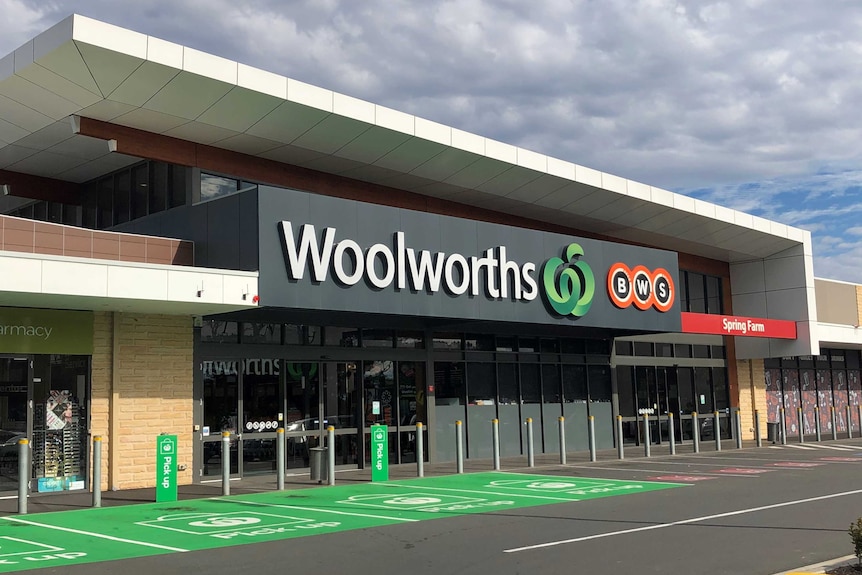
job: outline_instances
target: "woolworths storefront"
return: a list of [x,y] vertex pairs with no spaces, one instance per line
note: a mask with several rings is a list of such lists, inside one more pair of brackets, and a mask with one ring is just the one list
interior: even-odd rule
[[45,492],[85,489],[87,474],[87,429],[90,383],[90,364],[93,351],[93,312],[60,311],[14,308],[0,308],[0,492],[16,490],[18,482],[18,439],[29,438],[32,448],[32,492]]
[[[203,318],[196,341],[201,430],[200,467],[204,479],[220,474],[219,452],[222,431],[233,434],[233,474],[270,473],[274,469],[276,428],[287,428],[289,469],[308,466],[309,449],[319,444],[320,421],[336,427],[338,464],[364,465],[371,423],[389,425],[390,461],[412,461],[416,420],[427,424],[428,457],[440,461],[454,459],[454,422],[464,421],[468,457],[490,457],[491,419],[499,418],[503,455],[523,453],[524,419],[534,418],[539,451],[558,450],[558,416],[566,416],[569,449],[587,449],[586,416],[595,415],[599,448],[614,446],[613,416],[621,410],[611,361],[614,336],[681,331],[679,281],[681,274],[675,253],[261,186],[256,190],[202,204],[210,217],[256,205],[258,242],[244,241],[245,258],[259,260],[259,309]],[[730,405],[723,351],[713,362],[719,384],[707,383],[709,401],[701,404],[705,411]]]

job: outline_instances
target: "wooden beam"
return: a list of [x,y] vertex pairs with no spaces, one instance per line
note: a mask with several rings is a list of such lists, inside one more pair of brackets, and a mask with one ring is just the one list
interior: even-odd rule
[[4,170],[0,170],[0,186],[6,186],[7,192],[10,196],[80,205],[83,197],[82,186],[76,183]]

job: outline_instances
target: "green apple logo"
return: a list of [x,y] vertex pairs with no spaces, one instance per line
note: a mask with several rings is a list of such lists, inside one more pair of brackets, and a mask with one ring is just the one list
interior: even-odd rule
[[572,243],[564,250],[565,260],[558,257],[552,257],[544,264],[542,273],[545,294],[547,302],[556,313],[562,316],[571,315],[577,317],[582,317],[588,312],[591,306],[595,290],[595,278],[590,266],[579,258],[585,254],[582,248],[578,243]]

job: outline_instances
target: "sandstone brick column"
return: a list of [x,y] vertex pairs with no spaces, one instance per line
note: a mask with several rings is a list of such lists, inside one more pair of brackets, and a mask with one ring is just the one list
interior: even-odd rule
[[754,439],[754,409],[760,410],[760,429],[761,437],[766,437],[766,402],[764,364],[763,359],[755,359],[751,360],[736,360],[739,385],[739,404],[743,439]]
[[100,312],[95,314],[95,334],[92,381],[92,433],[103,437],[103,486],[107,489],[124,489],[155,486],[155,438],[162,432],[178,435],[178,463],[188,468],[178,473],[179,484],[192,483],[193,422],[193,334],[192,319],[187,316],[154,315]]

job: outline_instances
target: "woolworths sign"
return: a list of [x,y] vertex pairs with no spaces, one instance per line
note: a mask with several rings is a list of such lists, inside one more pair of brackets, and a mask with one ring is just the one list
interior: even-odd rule
[[607,293],[607,274],[614,263],[668,270],[675,277],[678,273],[675,253],[388,207],[261,186],[259,194],[260,305],[337,313],[350,312],[404,315],[459,321],[496,321],[678,331],[680,323],[678,308],[668,313],[614,305]]

